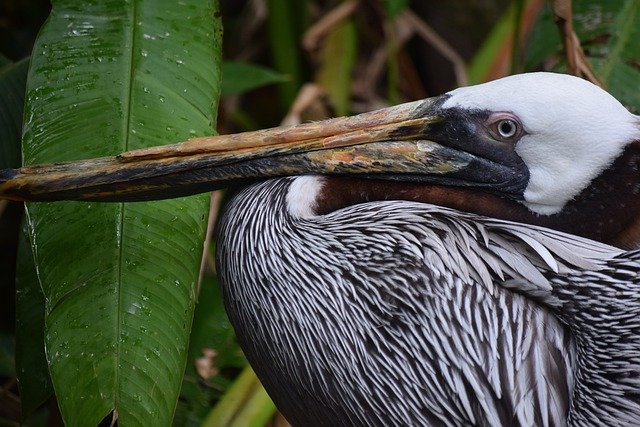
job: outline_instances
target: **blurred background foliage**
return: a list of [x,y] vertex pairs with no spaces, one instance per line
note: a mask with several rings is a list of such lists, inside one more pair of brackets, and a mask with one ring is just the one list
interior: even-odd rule
[[[574,0],[573,15],[560,16],[572,22],[582,47],[569,43],[569,50],[585,58],[577,66],[565,55],[562,33],[554,22],[554,13],[571,2],[532,0],[453,0],[442,2],[399,0],[220,0],[224,31],[224,56],[222,94],[218,124],[219,133],[231,133],[361,112],[442,93],[461,85],[478,83],[517,72],[543,70],[579,72],[596,80],[636,113],[640,111],[640,0]],[[174,425],[240,426],[285,425],[244,361],[224,312],[215,277],[214,243],[206,242],[209,246],[192,329],[188,361]],[[29,259],[27,244],[19,245],[22,205],[0,201],[0,425],[61,425],[61,420],[47,378],[41,378],[42,397],[20,396],[17,386],[15,360],[15,294],[16,260],[20,257],[19,269],[34,268],[22,264]],[[0,91],[20,93],[26,79],[26,58],[49,9],[49,2],[37,0],[18,2],[8,0],[0,4]],[[0,108],[0,138],[19,141],[22,98],[18,97]],[[19,159],[15,146],[4,143],[0,145],[0,167],[14,166]],[[220,205],[221,196],[214,196],[214,208]],[[17,257],[19,250],[27,253]]]

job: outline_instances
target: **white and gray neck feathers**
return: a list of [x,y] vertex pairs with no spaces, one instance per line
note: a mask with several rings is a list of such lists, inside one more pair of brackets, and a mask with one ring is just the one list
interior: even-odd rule
[[[301,177],[266,182],[250,188],[234,199],[222,223],[219,244],[220,272],[230,314],[251,361],[284,412],[309,415],[297,421],[340,419],[345,426],[405,422],[463,425],[468,423],[557,425],[564,422],[572,400],[571,422],[577,424],[599,420],[637,420],[640,403],[630,387],[640,388],[635,376],[600,379],[598,373],[633,367],[640,345],[629,337],[620,340],[626,352],[610,353],[597,345],[599,330],[609,339],[627,332],[609,328],[613,322],[636,332],[632,317],[600,305],[599,292],[610,282],[630,278],[616,273],[617,263],[630,263],[628,271],[640,268],[637,258],[615,262],[622,253],[617,249],[553,231],[474,216],[430,205],[406,202],[382,202],[354,206],[323,216],[313,216],[314,195],[323,188],[321,178]],[[577,317],[560,317],[572,330],[589,332],[577,333],[577,357],[570,338],[543,306],[559,312],[573,304]],[[621,381],[621,394],[606,392]],[[292,188],[309,197],[291,196]]]

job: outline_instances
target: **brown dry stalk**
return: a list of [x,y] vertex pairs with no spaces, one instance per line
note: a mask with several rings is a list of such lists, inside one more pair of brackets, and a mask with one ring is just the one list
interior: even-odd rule
[[411,11],[406,10],[399,16],[398,21],[402,20],[407,24],[412,26],[417,35],[418,35],[440,53],[444,57],[450,61],[453,65],[457,83],[460,86],[465,86],[469,84],[465,62],[461,55],[443,38],[425,22]]
[[[303,121],[302,114],[312,106],[322,101],[322,100],[326,94],[322,87],[313,83],[307,83],[301,87],[296,97],[287,114],[280,123],[280,126],[284,127],[293,126],[299,124]],[[314,117],[315,120],[323,119],[327,117],[328,112],[320,117]]]
[[210,250],[213,231],[217,222],[218,215],[222,199],[222,191],[215,191],[211,193],[211,198],[209,210],[209,214],[205,239],[203,249],[203,254],[201,262],[198,280],[198,294],[199,294],[201,285],[205,272],[209,271],[211,272],[215,272],[215,260],[214,260]]
[[342,3],[330,11],[306,31],[302,39],[302,45],[309,53],[317,49],[321,42],[331,30],[345,19],[354,13],[359,4],[359,0],[349,0]]
[[573,23],[572,4],[571,0],[552,0],[551,4],[554,15],[554,20],[559,29],[565,50],[568,63],[569,72],[574,75],[579,76],[583,76],[593,83],[601,86],[601,84],[595,75],[586,57],[573,27]]

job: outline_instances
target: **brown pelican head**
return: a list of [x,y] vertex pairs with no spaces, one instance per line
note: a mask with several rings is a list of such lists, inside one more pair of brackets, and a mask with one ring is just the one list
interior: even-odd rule
[[117,157],[0,171],[0,197],[22,200],[141,200],[181,196],[227,186],[233,183],[284,175],[323,175],[328,178],[309,180],[297,187],[306,197],[291,197],[309,205],[296,207],[302,212],[325,212],[362,201],[396,198],[430,202],[495,217],[547,226],[604,241],[630,245],[640,240],[640,165],[640,121],[607,92],[579,78],[553,73],[535,73],[512,76],[480,85],[457,89],[441,96],[347,118],[340,118],[293,127],[191,140],[184,143],[129,152]]
[[[540,225],[623,246],[635,246],[640,239],[640,118],[627,111],[615,98],[595,85],[575,77],[551,73],[533,73],[513,76],[475,86],[460,88],[417,106],[415,116],[436,118],[415,138],[422,138],[422,149],[428,152],[429,172],[412,175],[386,174],[385,181],[374,184],[362,180],[327,178],[308,182],[300,192],[313,207],[295,206],[296,211],[324,213],[361,201],[399,198],[433,203],[492,217]],[[448,170],[437,170],[438,161],[447,166]],[[402,127],[398,127],[395,137],[402,137]],[[310,189],[312,185],[322,186],[322,191]]]
[[[630,113],[611,95],[587,81],[566,75],[549,73],[533,73],[514,76],[484,84],[455,90],[449,93],[442,106],[443,110],[464,117],[461,121],[470,122],[473,144],[490,153],[497,153],[510,162],[513,155],[522,160],[522,167],[526,168],[528,180],[522,195],[523,204],[531,211],[543,215],[557,214],[572,200],[588,187],[594,179],[613,164],[630,143],[640,141],[640,119]],[[448,131],[453,134],[456,130],[449,121]]]

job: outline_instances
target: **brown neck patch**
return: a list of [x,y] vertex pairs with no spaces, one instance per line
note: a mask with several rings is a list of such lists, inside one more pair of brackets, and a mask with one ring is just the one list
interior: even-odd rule
[[543,226],[625,248],[637,247],[640,243],[640,141],[630,144],[611,166],[593,181],[591,185],[566,205],[562,211],[556,214],[545,216],[534,213],[518,202],[492,194],[470,189],[394,181],[353,178],[331,176],[325,178],[325,184],[317,202],[317,214],[325,214],[347,206],[370,201],[393,200],[405,200],[429,203],[500,219]]

